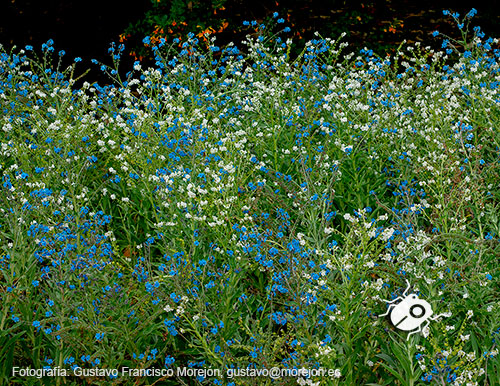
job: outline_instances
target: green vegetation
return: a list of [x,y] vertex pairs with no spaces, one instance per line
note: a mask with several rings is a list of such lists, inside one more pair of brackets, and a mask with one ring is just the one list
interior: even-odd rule
[[[144,69],[138,61],[131,72],[122,77],[118,65],[124,46],[111,46],[113,66],[99,65],[113,80],[109,86],[85,83],[80,90],[73,87],[79,70],[76,62],[65,70],[52,66],[53,41],[45,43],[41,59],[31,49],[0,54],[0,302],[0,375],[4,384],[41,385],[267,385],[500,385],[499,340],[500,162],[499,55],[496,39],[486,38],[480,28],[468,26],[474,10],[462,19],[454,13],[461,38],[443,37],[442,51],[401,45],[393,56],[380,57],[368,49],[344,55],[347,43],[317,35],[296,58],[290,58],[289,26],[276,14],[273,24],[246,23],[257,30],[238,45],[218,47],[209,39],[209,48],[192,33],[184,41],[144,40],[155,56],[156,67]],[[33,368],[170,369],[185,367],[221,369],[223,376],[202,378],[110,376],[42,378],[12,377],[12,366]],[[379,316],[387,311],[386,300],[402,296],[408,279],[414,292],[430,303],[435,314],[447,314],[410,337]],[[228,368],[275,368],[336,369],[331,377],[225,378]]]

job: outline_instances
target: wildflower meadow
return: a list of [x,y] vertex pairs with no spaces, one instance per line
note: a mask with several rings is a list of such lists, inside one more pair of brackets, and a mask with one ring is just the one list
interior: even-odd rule
[[[218,47],[213,37],[204,40],[191,33],[184,40],[143,39],[155,57],[155,66],[145,69],[139,61],[130,70],[118,67],[126,47],[112,43],[109,64],[94,61],[109,78],[109,84],[85,83],[79,58],[63,69],[63,54],[50,39],[44,46],[0,51],[0,383],[7,385],[421,385],[500,385],[499,339],[500,327],[500,127],[500,49],[498,39],[489,38],[474,22],[475,9],[463,16],[445,11],[457,23],[456,36],[433,34],[441,49],[404,44],[385,56],[376,55],[369,47],[353,53],[342,36],[328,38],[317,34],[297,57],[290,57],[290,29],[277,13],[272,23],[244,22],[250,32],[243,41]],[[432,307],[411,332],[397,327],[394,320],[410,293]],[[290,370],[285,375],[273,376],[275,369]]]

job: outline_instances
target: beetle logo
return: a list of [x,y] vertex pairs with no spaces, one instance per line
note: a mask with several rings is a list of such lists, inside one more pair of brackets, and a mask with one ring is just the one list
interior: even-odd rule
[[407,341],[413,333],[415,334],[424,330],[429,325],[431,320],[434,321],[443,316],[449,316],[446,314],[440,314],[432,317],[433,311],[431,305],[425,300],[421,299],[414,293],[408,294],[410,287],[410,283],[406,279],[407,287],[403,293],[403,297],[399,296],[395,299],[390,301],[384,300],[389,306],[387,312],[377,316],[380,317],[385,316],[390,314],[390,320],[395,327],[403,331],[410,331],[407,337]]

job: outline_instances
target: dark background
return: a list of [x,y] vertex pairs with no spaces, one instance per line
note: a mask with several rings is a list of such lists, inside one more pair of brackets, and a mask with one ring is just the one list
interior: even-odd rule
[[[262,20],[276,10],[282,15],[288,15],[287,25],[305,42],[317,30],[333,38],[343,30],[349,33],[347,41],[355,47],[379,48],[386,51],[396,46],[404,39],[436,45],[439,41],[430,37],[430,33],[437,28],[441,32],[453,31],[452,25],[442,13],[442,9],[450,9],[464,15],[473,7],[479,10],[473,24],[481,26],[488,36],[500,36],[500,1],[476,0],[465,6],[449,1],[383,1],[377,0],[367,1],[307,0],[259,1],[227,0],[221,16],[240,26],[243,20]],[[69,64],[77,56],[83,59],[79,69],[94,68],[86,77],[86,81],[103,80],[96,65],[89,62],[93,58],[111,65],[107,50],[111,41],[118,42],[118,37],[130,24],[139,23],[152,4],[150,0],[121,1],[113,0],[89,0],[85,1],[65,0],[0,0],[0,42],[8,52],[14,44],[20,49],[29,43],[40,55],[42,43],[50,39],[54,40],[55,53],[62,49],[66,52],[65,63]],[[231,25],[217,40],[218,44],[233,40],[238,43],[237,28]],[[128,53],[141,41],[143,36],[135,36],[126,42]],[[393,33],[383,31],[394,24],[394,20],[402,22],[403,26]],[[122,66],[129,69],[134,59],[127,54],[122,62]]]

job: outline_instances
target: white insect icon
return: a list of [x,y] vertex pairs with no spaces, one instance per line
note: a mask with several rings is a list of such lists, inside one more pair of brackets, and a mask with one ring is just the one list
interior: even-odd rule
[[446,314],[440,314],[432,317],[433,311],[431,306],[426,300],[420,299],[415,293],[407,294],[410,288],[410,283],[406,280],[407,286],[402,297],[400,296],[391,301],[383,300],[390,305],[386,313],[377,316],[380,317],[390,314],[390,319],[393,325],[397,328],[404,331],[412,331],[407,335],[407,340],[409,340],[410,336],[424,330],[429,325],[431,320],[434,321],[443,316],[449,316]]

